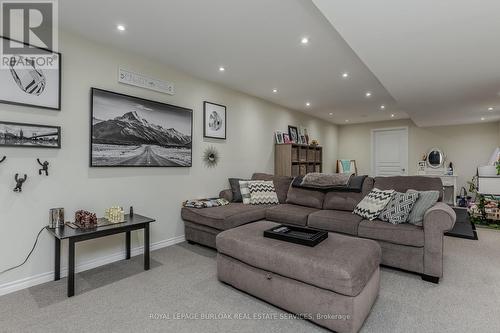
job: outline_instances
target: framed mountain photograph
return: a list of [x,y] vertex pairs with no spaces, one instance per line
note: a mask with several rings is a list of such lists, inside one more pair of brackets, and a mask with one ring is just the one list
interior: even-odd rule
[[9,147],[47,148],[61,148],[61,129],[59,126],[55,126],[32,124],[8,122],[0,121],[0,146]]
[[172,105],[104,90],[91,88],[91,128],[90,167],[192,167],[192,110]]
[[[57,110],[61,109],[61,53],[28,45],[38,51],[37,56],[18,54],[7,55],[2,53],[2,60],[0,68],[0,103],[26,106],[46,109]],[[20,45],[27,45],[29,44],[19,42],[0,36],[0,43],[12,43]]]

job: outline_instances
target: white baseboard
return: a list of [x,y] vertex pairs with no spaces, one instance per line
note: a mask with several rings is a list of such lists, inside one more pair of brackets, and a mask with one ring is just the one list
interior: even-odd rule
[[[54,271],[47,272],[38,274],[14,281],[13,281],[0,285],[0,296],[7,294],[47,282],[53,281],[54,275]],[[121,251],[116,253],[106,256],[86,261],[80,264],[75,267],[75,272],[81,272],[114,262],[125,259],[125,251]],[[152,243],[150,247],[151,251],[177,244],[185,241],[185,236],[181,235],[173,238]],[[143,254],[144,246],[140,246],[131,249],[131,256]],[[68,268],[67,267],[61,267],[61,277],[67,276]]]

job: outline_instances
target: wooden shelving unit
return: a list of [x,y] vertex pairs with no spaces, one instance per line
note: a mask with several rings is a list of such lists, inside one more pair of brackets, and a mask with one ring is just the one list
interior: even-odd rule
[[322,160],[323,158],[322,146],[295,144],[275,144],[275,175],[284,176],[290,176],[294,177],[299,175],[303,176],[307,173],[314,172],[322,172],[323,168]]

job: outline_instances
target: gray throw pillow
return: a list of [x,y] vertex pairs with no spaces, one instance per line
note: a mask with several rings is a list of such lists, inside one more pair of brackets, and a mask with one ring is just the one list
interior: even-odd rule
[[240,189],[240,186],[239,181],[248,181],[247,179],[235,178],[228,178],[231,189],[233,197],[233,202],[241,202],[243,201]]
[[422,226],[425,212],[433,206],[435,205],[439,198],[439,191],[424,191],[408,190],[407,193],[414,192],[418,192],[419,197],[410,213],[408,220],[408,223],[413,224],[418,226]]
[[394,224],[406,223],[408,219],[410,213],[413,207],[419,196],[418,192],[410,192],[404,193],[396,192],[389,203],[379,216],[380,220]]

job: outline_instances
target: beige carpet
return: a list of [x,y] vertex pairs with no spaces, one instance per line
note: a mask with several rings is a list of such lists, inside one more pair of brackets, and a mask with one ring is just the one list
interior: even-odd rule
[[[77,275],[77,295],[71,299],[65,298],[66,279],[41,285],[0,297],[0,332],[326,332],[322,328],[302,320],[289,319],[271,320],[264,317],[271,315],[282,316],[286,313],[272,306],[218,282],[215,273],[214,251],[198,246],[183,244],[152,252],[152,269],[147,272],[142,271],[142,257],[136,257],[129,261],[122,261],[82,273]],[[500,232],[480,229],[478,241],[445,237],[445,277],[439,285],[423,282],[419,276],[383,268],[380,295],[361,332],[456,332],[500,333]],[[222,318],[215,320],[189,319],[183,318],[183,314],[194,316],[210,315],[231,316],[241,313],[242,320]],[[265,318],[260,320],[248,319],[255,315]],[[156,314],[158,319],[150,319],[151,314]]]

